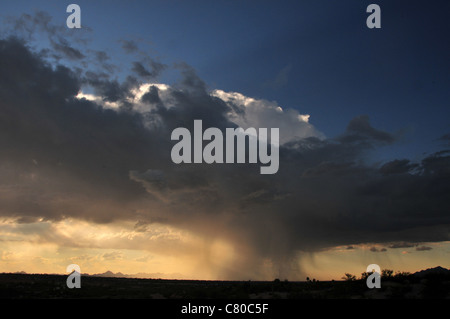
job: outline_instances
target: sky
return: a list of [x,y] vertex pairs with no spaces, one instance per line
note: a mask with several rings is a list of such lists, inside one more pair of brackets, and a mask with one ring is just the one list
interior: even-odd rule
[[[450,44],[449,1],[355,1],[76,1],[81,9],[81,29],[68,29],[66,23],[69,1],[33,1],[2,1],[0,16],[0,272],[64,273],[68,264],[77,263],[83,273],[121,272],[128,274],[149,274],[163,278],[258,280],[318,278],[322,280],[339,279],[346,271],[358,275],[370,264],[400,271],[413,271],[436,266],[450,267],[450,207],[447,199],[450,189]],[[280,128],[279,171],[272,175],[259,175],[259,164],[173,164],[171,132],[178,127],[193,128],[194,119],[202,119],[204,127]],[[366,7],[373,2],[381,7],[381,29],[368,29]]]

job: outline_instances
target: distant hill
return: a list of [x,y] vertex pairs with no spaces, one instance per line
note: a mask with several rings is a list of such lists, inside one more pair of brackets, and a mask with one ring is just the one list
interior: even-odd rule
[[419,271],[413,274],[414,276],[419,277],[423,277],[431,275],[450,275],[450,270],[442,267],[440,266],[439,266],[432,268],[427,268],[429,269]]
[[[82,273],[81,276],[92,277],[118,278],[124,278],[147,279],[163,279],[188,280],[191,279],[179,273],[144,273],[128,274],[124,274],[120,272],[115,273],[109,270],[103,273],[93,274]],[[450,269],[439,266],[418,271],[410,275],[415,277],[420,278],[426,277],[430,275],[439,275],[450,276]],[[12,274],[23,275],[29,274],[24,271],[19,271]],[[61,275],[61,274],[55,274],[53,275]],[[68,274],[62,274],[63,276]]]
[[[115,273],[109,270],[105,272],[97,274],[89,275],[85,274],[85,275],[95,277],[121,278],[126,278],[149,279],[181,279],[179,280],[189,279],[179,273],[165,274],[167,273],[146,273],[128,274],[124,274],[120,272]],[[431,275],[441,275],[450,276],[450,270],[440,266],[436,266],[438,267],[430,268],[413,273],[412,275],[419,278],[424,277]]]
[[108,270],[109,271],[107,271],[103,273],[95,274],[89,276],[98,277],[122,277],[126,278],[130,276],[128,275],[126,275],[120,272],[114,273]]
[[[450,276],[441,274],[448,274],[450,270],[440,267],[435,267],[407,276],[394,276],[383,281],[380,289],[369,289],[362,280],[342,281],[299,281],[295,282],[275,280],[269,281],[230,281],[163,279],[156,274],[146,274],[126,275],[109,271],[95,275],[82,275],[81,284],[81,289],[71,289],[67,284],[67,275],[47,274],[0,273],[0,299],[49,299],[53,298],[84,299],[109,299],[114,298],[129,299],[225,299],[327,299],[450,299]],[[132,277],[149,275],[152,279]],[[121,276],[126,278],[116,278]]]
[[187,279],[182,274],[178,273],[173,273],[169,274],[163,273],[146,273],[128,274],[124,274],[120,272],[115,273],[111,271],[105,271],[107,272],[97,274],[87,275],[90,276],[94,277],[123,278],[128,278],[149,279]]

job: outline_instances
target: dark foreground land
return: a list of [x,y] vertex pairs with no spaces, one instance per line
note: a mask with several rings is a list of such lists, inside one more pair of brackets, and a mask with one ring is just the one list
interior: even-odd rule
[[450,274],[427,274],[419,276],[415,274],[401,277],[383,278],[380,289],[368,289],[365,280],[313,282],[292,282],[275,280],[269,282],[241,281],[210,281],[116,278],[81,276],[81,288],[69,289],[66,285],[67,276],[61,275],[27,274],[12,274],[2,273],[0,277],[0,298],[19,299],[17,298],[35,299],[76,298],[107,298],[184,299],[208,298],[215,299],[345,299],[397,299],[450,298]]

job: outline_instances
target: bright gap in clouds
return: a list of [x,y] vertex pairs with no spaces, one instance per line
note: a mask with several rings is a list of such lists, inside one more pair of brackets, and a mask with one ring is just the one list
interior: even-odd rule
[[[250,127],[259,128],[281,128],[280,144],[284,144],[288,142],[312,136],[320,138],[325,138],[324,134],[317,130],[313,125],[309,123],[310,114],[300,114],[297,110],[291,109],[284,109],[274,101],[271,101],[249,97],[237,92],[226,92],[222,90],[215,89],[209,93],[211,97],[217,97],[230,106],[230,112],[227,113],[228,120],[245,129]],[[166,108],[171,106],[170,94],[165,95],[164,93],[173,89],[170,85],[158,83],[143,83],[129,91],[130,95],[126,97],[125,101],[132,104],[135,111],[144,113],[150,110],[149,105],[142,101],[143,96],[150,91],[151,87],[157,88],[161,98]],[[110,102],[98,95],[85,93],[81,90],[76,97],[78,99],[85,99],[93,102],[105,108],[119,109],[119,102]]]

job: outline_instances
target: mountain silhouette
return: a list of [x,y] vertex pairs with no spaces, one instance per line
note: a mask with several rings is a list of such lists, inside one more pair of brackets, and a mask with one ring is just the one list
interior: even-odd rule
[[103,273],[89,275],[89,276],[96,277],[104,277],[125,278],[134,278],[149,279],[156,278],[161,279],[159,278],[170,279],[184,279],[183,275],[179,273],[172,273],[168,274],[164,273],[144,273],[128,274],[124,274],[120,272],[115,273],[109,270]]
[[450,270],[442,267],[440,266],[439,266],[432,268],[427,268],[429,269],[419,271],[413,274],[415,276],[420,277],[424,277],[430,275],[450,275]]

